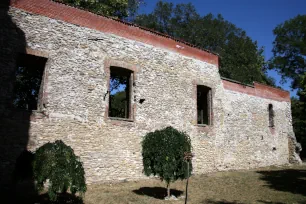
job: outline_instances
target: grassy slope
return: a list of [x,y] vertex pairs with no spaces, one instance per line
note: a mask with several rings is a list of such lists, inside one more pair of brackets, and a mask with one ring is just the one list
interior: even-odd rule
[[[246,171],[218,172],[205,175],[195,175],[190,178],[188,196],[189,200],[188,204],[196,204],[207,203],[214,204],[257,203],[272,204],[295,203],[306,203],[306,165],[298,166],[272,167]],[[118,183],[112,184],[97,184],[88,186],[88,190],[84,198],[84,204],[106,204],[110,203],[119,204],[128,204],[132,203],[139,204],[160,204],[164,203],[169,204],[184,204],[184,199],[182,198],[177,201],[166,201],[162,199],[166,196],[165,184],[156,179],[142,180],[144,181]],[[7,201],[3,195],[0,203],[48,203],[48,196],[44,194],[37,198],[34,193],[28,193],[31,187],[27,187],[21,183],[16,190],[18,196],[9,196]],[[171,185],[171,193],[179,196],[180,194],[185,195],[185,189],[186,181],[178,181]],[[82,204],[83,202],[70,195],[64,195],[59,203],[65,203]]]
[[[249,171],[219,172],[206,175],[197,175],[191,177],[189,185],[189,203],[199,204],[200,203],[272,203],[276,204],[287,203],[306,203],[306,165],[277,168],[266,168]],[[184,203],[183,199],[176,201],[166,201],[162,200],[166,193],[165,184],[157,180],[145,180],[147,181],[130,182],[115,184],[90,185],[84,200],[85,204],[112,203],[134,203],[138,204],[145,203],[152,203],[156,204],[163,203]],[[170,187],[176,191],[172,191],[175,195],[184,194],[186,181],[178,181]]]

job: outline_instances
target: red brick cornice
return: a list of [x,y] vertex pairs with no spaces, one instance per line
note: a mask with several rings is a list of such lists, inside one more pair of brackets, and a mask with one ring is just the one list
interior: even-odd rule
[[255,82],[254,81],[254,86],[249,86],[241,84],[226,80],[223,79],[222,81],[225,89],[242,93],[259,97],[273,100],[280,101],[290,102],[290,92],[286,91],[276,88],[262,84]]
[[165,35],[136,26],[101,16],[82,10],[48,0],[11,0],[11,6],[31,13],[48,17],[53,19],[65,21],[65,22],[100,31],[106,33],[110,33],[133,40],[152,45],[156,47],[164,48],[181,54],[190,57],[198,59],[218,66],[218,56],[203,50],[191,46],[184,42],[175,40]]

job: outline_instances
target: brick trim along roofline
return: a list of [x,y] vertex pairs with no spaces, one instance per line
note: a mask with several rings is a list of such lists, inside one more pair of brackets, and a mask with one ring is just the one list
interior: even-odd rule
[[181,54],[190,57],[198,59],[217,66],[218,67],[219,60],[217,55],[194,47],[187,43],[182,41],[176,40],[166,35],[128,23],[98,15],[92,13],[84,10],[79,9],[49,0],[11,0],[10,6],[16,8],[35,14],[42,15],[53,19],[60,20],[73,24],[107,33],[113,34],[133,40],[152,45],[156,47],[164,48]]
[[222,78],[223,87],[228,90],[234,91],[242,93],[272,100],[284,102],[290,102],[290,92],[259,83],[254,81],[254,85],[248,85]]
[[[173,51],[177,53],[203,61],[218,66],[219,58],[216,54],[197,48],[190,44],[173,38],[164,34],[145,28],[139,26],[103,16],[97,15],[87,11],[78,9],[67,5],[48,0],[11,0],[10,6],[16,8],[23,10],[27,12],[44,16],[76,25],[100,31],[106,33],[114,34],[126,38]],[[222,79],[224,88],[230,90],[260,97],[280,101],[290,101],[290,93],[288,92],[258,83],[254,82],[254,86],[249,86],[230,80]]]

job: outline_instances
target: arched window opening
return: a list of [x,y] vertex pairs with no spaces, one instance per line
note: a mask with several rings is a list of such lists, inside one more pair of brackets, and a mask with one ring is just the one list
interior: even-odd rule
[[274,127],[274,114],[273,105],[271,104],[270,103],[268,107],[269,117],[269,127]]

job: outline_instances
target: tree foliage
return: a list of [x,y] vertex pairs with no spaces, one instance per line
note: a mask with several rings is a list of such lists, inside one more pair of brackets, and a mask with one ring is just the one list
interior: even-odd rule
[[111,102],[110,113],[110,117],[114,117],[125,118],[126,116],[126,112],[127,104],[126,106],[127,100],[126,93],[125,91],[121,91],[109,96],[110,97]]
[[130,16],[134,16],[139,6],[143,1],[141,0],[54,0],[56,1],[68,4],[77,7],[88,10],[94,13],[101,15],[109,16],[113,17],[117,17],[121,19]]
[[[306,148],[306,75],[305,73],[301,80],[300,84],[300,88],[297,94],[299,97],[299,99],[295,98],[291,99],[292,110],[293,124],[295,134],[297,139],[301,144],[304,149]],[[305,150],[301,152],[301,156],[306,159],[306,152]]]
[[[292,108],[293,124],[294,130],[297,140],[301,143],[304,150],[306,146],[306,15],[299,15],[294,18],[286,21],[276,27],[273,31],[275,36],[273,51],[274,55],[269,64],[269,68],[277,71],[282,77],[283,83],[287,79],[291,79],[292,81],[291,87],[298,90],[297,94],[299,98],[292,98]],[[305,149],[302,153],[302,157],[306,157]]]
[[294,18],[286,21],[276,27],[273,31],[275,36],[273,51],[274,56],[271,60],[270,64],[270,68],[274,69],[280,73],[284,82],[288,78],[292,79],[292,88],[300,88],[300,85],[302,78],[306,71],[306,15],[299,15]]
[[36,150],[33,164],[33,168],[34,178],[37,183],[37,190],[42,191],[47,180],[49,180],[48,194],[51,200],[53,201],[57,199],[57,193],[65,193],[69,189],[74,196],[76,192],[82,193],[86,193],[85,173],[82,164],[79,159],[74,153],[73,149],[62,142],[58,140],[53,143],[48,143],[42,146]]
[[265,83],[270,85],[274,85],[274,81],[265,74],[265,64],[263,54],[263,48],[259,48],[256,41],[254,41],[241,29],[223,18],[220,14],[215,16],[211,13],[201,17],[197,12],[195,8],[191,3],[185,4],[178,4],[175,6],[171,3],[159,1],[152,13],[140,15],[135,18],[135,23],[148,28],[167,34],[195,45],[203,49],[207,49],[220,55],[220,72],[222,76],[246,83],[251,83],[254,81]]
[[302,101],[301,101],[296,98],[292,98],[291,100],[292,112],[292,121],[295,134],[297,141],[301,143],[303,149],[301,153],[301,155],[304,159],[306,156],[305,150],[306,146],[306,103]]
[[304,74],[301,78],[300,88],[297,94],[299,95],[301,101],[302,101],[306,103],[306,73],[304,73]]
[[144,138],[142,144],[142,151],[144,171],[145,175],[149,176],[151,175],[158,176],[161,180],[166,182],[168,187],[168,197],[169,195],[169,184],[179,179],[186,179],[192,170],[192,165],[190,164],[189,174],[187,174],[187,164],[184,160],[184,153],[188,152],[189,154],[191,151],[191,141],[189,137],[186,133],[179,131],[171,127],[167,127],[167,128],[148,133]]
[[109,102],[109,116],[111,117],[128,118],[129,112],[128,114],[129,106],[129,91],[130,87],[129,83],[131,74],[131,72],[120,68],[114,68],[116,69],[111,71],[110,79]]

